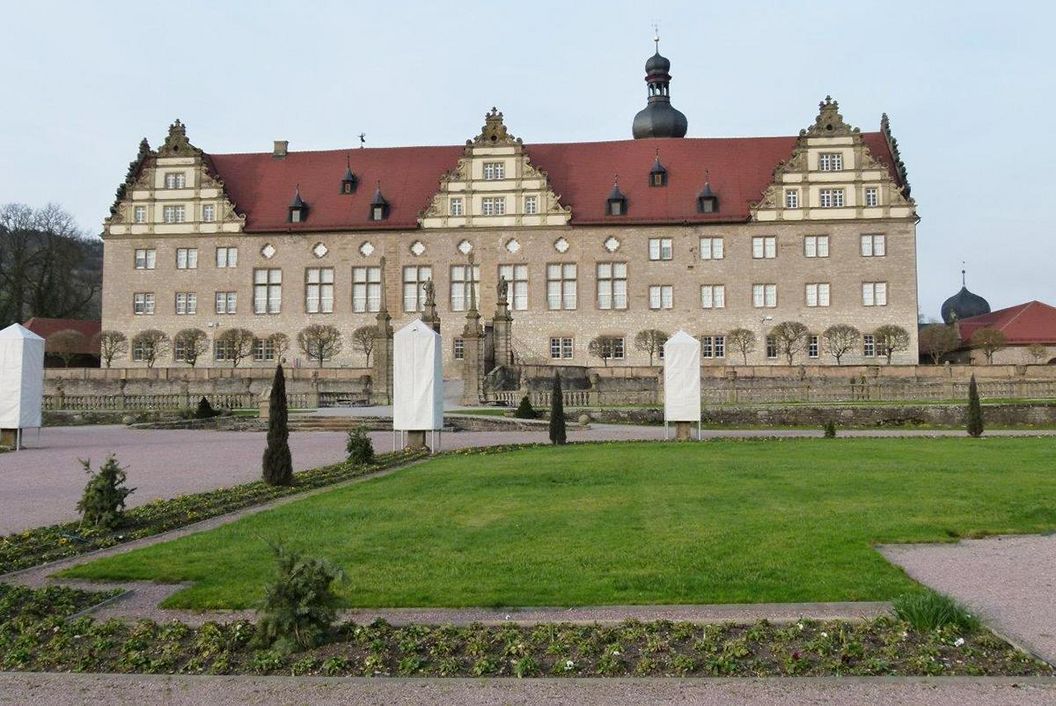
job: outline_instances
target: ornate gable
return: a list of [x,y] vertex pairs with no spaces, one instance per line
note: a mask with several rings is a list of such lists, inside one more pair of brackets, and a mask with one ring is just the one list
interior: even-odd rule
[[[907,182],[903,179],[904,188],[893,178],[888,167],[876,159],[863,139],[859,129],[846,123],[839,111],[838,102],[827,96],[819,105],[819,112],[813,124],[800,132],[792,155],[775,168],[772,180],[759,201],[750,205],[752,219],[758,221],[842,220],[880,218],[916,218],[915,204],[909,196]],[[892,152],[903,175],[904,167],[893,145]],[[882,123],[882,131],[886,134],[886,114]]]
[[571,217],[571,209],[560,204],[560,197],[553,192],[546,173],[532,165],[521,140],[508,132],[503,120],[503,114],[493,107],[486,115],[480,134],[466,142],[464,153],[455,167],[441,178],[439,188],[427,209],[420,214],[419,221],[423,228],[437,228],[566,225]]

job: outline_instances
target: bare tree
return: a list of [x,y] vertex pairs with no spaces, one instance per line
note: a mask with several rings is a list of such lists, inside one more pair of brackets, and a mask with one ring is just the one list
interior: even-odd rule
[[970,339],[972,347],[983,351],[988,364],[992,364],[994,354],[998,351],[1006,347],[1007,339],[1004,333],[997,329],[990,327],[986,327],[975,330]]
[[206,332],[196,328],[188,328],[178,332],[173,336],[174,360],[185,362],[194,368],[197,360],[210,349]]
[[376,343],[377,327],[372,325],[358,327],[353,331],[352,336],[354,347],[365,354],[366,360],[366,366],[370,367],[370,359]]
[[306,327],[299,332],[297,337],[299,348],[310,360],[318,361],[318,367],[323,367],[324,361],[331,359],[341,351],[343,346],[341,333],[336,327],[326,324],[313,324]]
[[83,352],[85,341],[84,335],[76,330],[66,329],[57,332],[47,337],[45,344],[47,352],[61,359],[64,363],[64,367],[68,368],[70,364],[77,355]]
[[274,352],[275,360],[281,364],[284,360],[287,353],[290,347],[290,339],[285,333],[278,332],[268,336],[267,340],[271,345]]
[[894,352],[902,351],[908,349],[910,341],[910,333],[905,329],[896,325],[884,325],[876,329],[873,334],[877,352],[886,357],[889,366]]
[[954,326],[942,324],[930,324],[920,330],[918,336],[918,346],[920,353],[930,356],[933,364],[938,364],[943,356],[957,349],[961,344],[960,338]]
[[790,366],[792,365],[794,356],[806,346],[809,331],[806,325],[795,321],[784,321],[774,326],[770,333],[774,338],[780,352],[784,354]]
[[170,349],[170,340],[167,334],[157,329],[148,329],[135,334],[132,339],[133,356],[138,351],[142,361],[146,363],[148,368],[153,368],[156,361],[168,353]]
[[608,336],[598,336],[590,341],[588,345],[588,353],[593,356],[599,358],[603,361],[603,365],[607,368],[607,361],[615,356],[617,345],[618,337]]
[[667,333],[657,329],[647,329],[638,332],[635,337],[634,342],[635,348],[640,351],[648,353],[651,367],[655,356],[662,352],[663,347],[669,337]]
[[1033,344],[1027,347],[1027,352],[1031,358],[1034,364],[1041,364],[1047,353],[1047,349],[1045,345],[1039,344]]
[[842,357],[857,346],[861,336],[859,330],[853,326],[846,324],[836,324],[826,329],[822,334],[829,352],[837,360],[837,365],[841,364]]
[[744,328],[735,328],[727,333],[727,345],[732,349],[739,351],[742,355],[744,364],[747,365],[747,355],[755,350],[757,339],[756,334],[751,330]]
[[98,333],[98,338],[100,349],[100,356],[106,367],[110,368],[115,357],[128,354],[129,348],[128,340],[125,334],[119,331],[105,330]]
[[256,336],[250,331],[243,328],[233,328],[225,330],[215,338],[215,342],[223,352],[226,358],[232,362],[232,367],[237,368],[240,362],[252,354]]

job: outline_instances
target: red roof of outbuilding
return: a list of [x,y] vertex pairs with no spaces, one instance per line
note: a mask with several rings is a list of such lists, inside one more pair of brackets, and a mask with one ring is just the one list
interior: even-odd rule
[[1035,300],[1023,304],[960,320],[957,325],[963,342],[969,342],[973,333],[979,329],[988,327],[1000,330],[1005,336],[1009,345],[1056,344],[1056,307]]
[[[547,173],[553,190],[572,211],[572,224],[668,223],[748,220],[750,202],[760,199],[778,164],[793,154],[796,137],[763,137],[759,138],[702,138],[629,140],[605,142],[537,144],[524,146],[532,163]],[[455,168],[465,149],[460,146],[439,146],[290,152],[281,160],[268,153],[208,155],[213,167],[238,211],[246,216],[245,231],[305,231],[417,227],[418,214],[427,208],[444,174]],[[875,158],[887,166],[893,178],[900,179],[883,133],[862,133],[863,140]],[[606,199],[616,175],[629,203],[626,216],[606,217]],[[720,205],[717,213],[698,214],[696,196],[704,186],[706,170]],[[369,221],[369,204],[378,182],[391,210],[386,221]],[[310,209],[304,223],[288,223],[289,204],[297,188]],[[649,187],[647,178],[657,152],[669,175],[667,187]],[[347,158],[360,182],[354,195],[339,193]]]
[[71,330],[80,333],[83,337],[83,344],[78,352],[91,355],[99,355],[100,348],[98,336],[101,330],[101,321],[95,320],[62,319],[33,317],[26,321],[23,326],[44,339],[48,339],[51,335],[64,331]]

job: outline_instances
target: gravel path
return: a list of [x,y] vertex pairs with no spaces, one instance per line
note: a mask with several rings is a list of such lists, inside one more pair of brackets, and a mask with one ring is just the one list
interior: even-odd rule
[[0,704],[69,706],[85,704],[162,704],[166,706],[199,706],[203,704],[478,704],[581,704],[585,706],[617,704],[700,704],[706,706],[754,704],[762,706],[792,704],[954,704],[968,706],[999,703],[1052,704],[1056,699],[1056,678],[896,678],[640,679],[430,679],[287,677],[167,676],[0,673]]
[[1052,664],[1056,661],[1056,534],[996,537],[978,540],[965,540],[952,544],[893,545],[879,547],[882,554],[889,560],[905,569],[912,578],[955,598],[977,613],[991,629]]

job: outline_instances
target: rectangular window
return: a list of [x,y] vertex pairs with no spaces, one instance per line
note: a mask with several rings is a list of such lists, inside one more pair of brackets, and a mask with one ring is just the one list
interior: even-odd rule
[[503,215],[506,213],[506,202],[505,197],[482,197],[482,214],[486,216]]
[[524,213],[527,215],[536,215],[538,212],[538,197],[534,195],[530,195],[524,197]]
[[627,263],[597,263],[597,306],[601,309],[627,309]]
[[717,308],[725,308],[725,289],[724,285],[718,284],[706,284],[701,286],[701,300],[702,308],[708,309]]
[[426,282],[432,280],[432,271],[431,266],[404,266],[403,271],[403,307],[405,312],[423,311],[426,298],[425,293]]
[[866,207],[875,207],[879,205],[879,191],[878,187],[865,187],[865,203]]
[[376,312],[380,311],[381,293],[381,267],[354,267],[352,271],[352,310],[357,313]]
[[500,180],[505,178],[504,162],[486,162],[483,166],[484,180]]
[[185,187],[186,183],[186,178],[184,173],[180,172],[170,172],[165,174],[165,188],[170,189],[180,189]]
[[707,335],[701,337],[701,354],[702,358],[725,358],[725,336],[721,335],[715,336]]
[[131,358],[133,362],[143,362],[146,357],[146,350],[147,344],[141,341],[136,341],[132,343],[131,352]]
[[862,285],[863,303],[864,306],[885,306],[887,303],[887,282],[867,282]]
[[700,238],[700,258],[703,260],[716,260],[724,258],[724,242],[723,238],[710,237]]
[[553,310],[573,310],[577,308],[577,265],[570,263],[563,264],[547,264],[547,293],[548,309]]
[[863,334],[863,357],[875,357],[876,353],[875,338],[873,334]]
[[869,234],[861,236],[861,255],[864,257],[881,257],[886,255],[886,236],[882,234]]
[[219,291],[215,293],[215,310],[217,314],[236,314],[237,293],[233,291]]
[[216,268],[233,268],[237,266],[237,260],[238,252],[237,247],[218,247],[216,250]]
[[275,360],[275,355],[274,342],[270,338],[260,339],[254,339],[253,352],[253,360],[256,362],[267,362]]
[[478,309],[480,301],[480,265],[473,265],[471,274],[469,265],[456,265],[450,267],[450,303],[452,311],[467,311],[470,297],[470,277],[472,273],[473,293]]
[[182,205],[165,205],[163,208],[163,222],[169,224],[185,222],[185,207]]
[[305,291],[306,313],[333,313],[334,268],[306,268],[305,275]]
[[784,193],[785,195],[785,207],[791,209],[799,209],[799,189],[786,189]]
[[823,258],[829,256],[829,236],[805,236],[804,241],[804,255],[808,258]]
[[550,355],[551,359],[572,359],[574,351],[574,339],[571,337],[550,337]]
[[463,201],[461,197],[452,197],[449,202],[449,212],[451,216],[463,216]]
[[844,207],[844,189],[840,188],[827,188],[820,190],[820,207],[825,208]]
[[807,352],[808,358],[813,358],[815,359],[819,357],[820,349],[819,336],[815,335],[808,335],[808,341]]
[[463,337],[457,337],[453,339],[453,358],[456,360],[463,360],[465,356],[465,343]]
[[767,359],[776,359],[778,356],[778,348],[776,338],[769,334],[766,338],[766,355]]
[[828,307],[830,300],[830,283],[808,283],[806,286],[806,305],[809,307]]
[[672,239],[668,238],[654,238],[649,240],[649,259],[654,261],[663,260],[672,260],[673,254]]
[[278,314],[281,310],[282,269],[254,269],[254,314]]
[[135,315],[153,315],[155,311],[155,296],[153,292],[138,292],[133,294],[134,312]]
[[156,250],[152,248],[150,249],[136,249],[134,256],[134,265],[135,269],[155,269],[156,263]]
[[221,339],[219,340],[214,340],[213,351],[214,349],[214,359],[217,361],[228,361],[234,358],[230,341]]
[[673,309],[673,287],[670,285],[651,285],[649,288],[649,295],[650,309]]
[[134,206],[134,223],[139,224],[146,223],[146,206]]
[[512,310],[528,310],[528,267],[524,264],[516,265],[499,265],[499,277],[504,278],[508,284],[508,301]]
[[842,153],[821,153],[819,156],[819,169],[822,171],[841,171],[843,167]]
[[176,263],[177,269],[197,269],[198,259],[198,248],[178,248],[176,252]]
[[762,237],[752,237],[753,258],[758,259],[771,259],[776,258],[776,237],[772,236],[766,236]]
[[204,204],[202,207],[202,222],[215,222],[215,205],[211,204]]
[[753,284],[753,306],[757,308],[773,308],[777,306],[777,299],[776,284]]
[[196,293],[190,292],[177,292],[175,296],[175,313],[178,315],[192,315],[196,314]]

